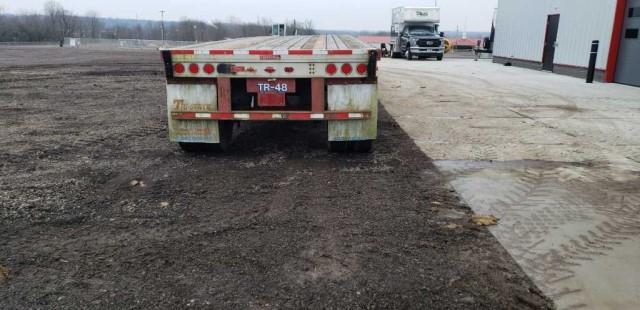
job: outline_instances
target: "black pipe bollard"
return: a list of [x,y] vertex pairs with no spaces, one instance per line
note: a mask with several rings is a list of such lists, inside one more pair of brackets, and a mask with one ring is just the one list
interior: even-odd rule
[[596,65],[599,46],[599,40],[594,40],[591,47],[590,58],[586,82],[589,83],[593,83],[595,74],[595,69]]

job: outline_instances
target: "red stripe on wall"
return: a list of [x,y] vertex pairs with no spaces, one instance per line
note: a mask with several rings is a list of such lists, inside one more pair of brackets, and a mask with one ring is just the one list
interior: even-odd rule
[[615,81],[615,73],[617,65],[622,33],[624,24],[625,14],[627,2],[626,0],[617,0],[617,4],[614,21],[610,46],[605,77],[605,81],[610,83]]

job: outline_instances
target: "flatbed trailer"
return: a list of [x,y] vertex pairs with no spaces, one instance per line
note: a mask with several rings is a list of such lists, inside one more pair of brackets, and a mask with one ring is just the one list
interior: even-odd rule
[[317,35],[313,36],[275,36],[234,39],[161,50],[166,76],[169,140],[179,143],[185,151],[199,150],[210,145],[226,151],[232,141],[234,124],[239,122],[260,121],[316,121],[326,122],[328,129],[328,144],[331,151],[350,150],[368,152],[377,136],[377,62],[380,56],[379,51],[351,36],[339,35]]

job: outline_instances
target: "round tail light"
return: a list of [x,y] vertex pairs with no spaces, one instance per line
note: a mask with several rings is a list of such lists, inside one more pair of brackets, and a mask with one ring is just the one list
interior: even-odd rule
[[343,74],[348,75],[352,73],[353,69],[353,67],[349,64],[343,64],[341,68],[342,73],[345,73]]
[[199,66],[196,64],[190,64],[189,67],[189,71],[193,74],[197,74],[199,71]]
[[185,72],[185,66],[183,64],[179,63],[175,64],[174,67],[175,73],[181,74]]
[[366,74],[367,72],[367,65],[365,64],[359,64],[356,69],[359,74],[362,75]]
[[211,74],[215,72],[215,67],[213,65],[209,64],[205,64],[203,67],[203,71],[207,73],[207,74]]
[[337,68],[335,64],[330,64],[326,66],[326,71],[329,75],[333,75],[337,73]]

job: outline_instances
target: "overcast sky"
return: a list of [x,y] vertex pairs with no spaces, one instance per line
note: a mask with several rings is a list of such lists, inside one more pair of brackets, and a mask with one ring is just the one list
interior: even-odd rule
[[[67,9],[81,15],[90,10],[94,10],[104,17],[135,18],[137,14],[140,19],[160,19],[160,10],[166,10],[166,20],[176,20],[186,17],[208,21],[216,19],[224,20],[231,16],[247,21],[253,21],[260,17],[267,17],[275,21],[283,21],[287,19],[312,19],[315,23],[316,28],[323,29],[367,30],[386,30],[390,29],[391,9],[398,6],[432,6],[435,0],[416,1],[412,0],[361,0],[357,1],[337,0],[160,0],[57,0]],[[473,31],[489,31],[494,9],[497,5],[498,0],[436,0],[442,11],[442,30],[454,30],[458,27],[462,30]],[[0,0],[0,5],[7,13],[15,13],[41,11],[46,0]]]

